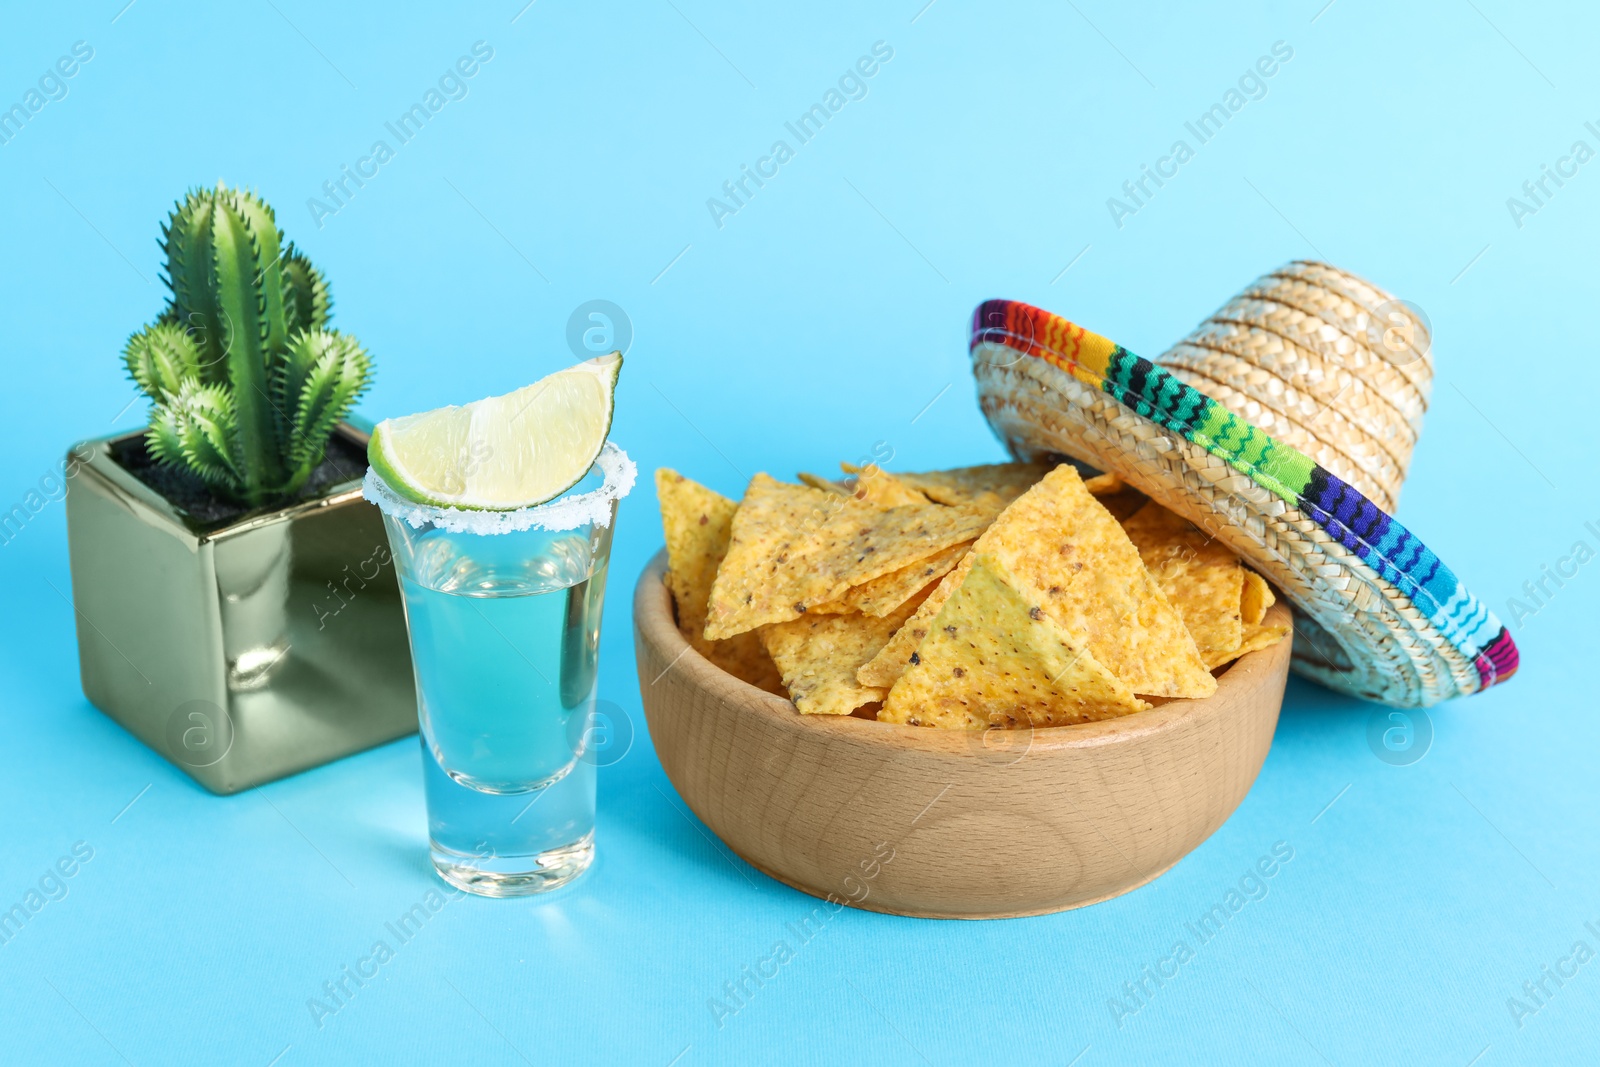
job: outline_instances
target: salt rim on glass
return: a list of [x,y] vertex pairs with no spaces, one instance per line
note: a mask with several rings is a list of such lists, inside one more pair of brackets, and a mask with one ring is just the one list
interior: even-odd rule
[[430,523],[449,532],[494,535],[521,532],[536,528],[557,532],[592,524],[604,527],[610,525],[613,503],[628,495],[637,480],[637,466],[620,447],[607,440],[596,458],[594,466],[604,475],[604,483],[600,488],[572,496],[564,496],[538,505],[511,511],[489,511],[425,505],[400,498],[370,466],[363,481],[362,495],[386,514],[419,529]]

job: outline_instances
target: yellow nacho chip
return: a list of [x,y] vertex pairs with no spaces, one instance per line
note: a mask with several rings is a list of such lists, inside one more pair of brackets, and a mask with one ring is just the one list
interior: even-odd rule
[[1148,707],[1041,608],[1036,593],[992,555],[977,554],[964,580],[939,611],[913,662],[894,684],[879,715],[880,721],[955,729],[985,729],[991,726],[1048,726],[1099,720],[1129,714]]
[[709,654],[703,653],[709,661],[731,675],[760,689],[781,696],[785,694],[779,671],[755,632],[747,632],[730,638],[713,642]]
[[876,617],[889,615],[919,592],[952,570],[971,549],[973,542],[963,542],[853,588],[841,597],[809,609],[813,613],[829,613],[844,614],[856,612]]
[[680,628],[697,636],[704,625],[707,604],[718,566],[727,550],[733,516],[737,506],[734,502],[668,468],[658,468],[655,477],[669,559],[667,582],[674,595]]
[[1122,492],[1126,487],[1126,483],[1117,475],[1113,473],[1103,473],[1083,480],[1085,487],[1093,496],[1102,497]]
[[[1026,491],[1050,470],[1049,464],[1029,463],[1002,463],[919,473],[902,473],[895,476],[899,481],[938,503],[953,506],[976,506],[991,510],[999,510]],[[857,468],[842,464],[845,470],[854,472]]]
[[[864,467],[855,467],[856,475],[854,493],[857,498],[886,507],[903,506],[925,506],[930,502],[928,497],[873,463]],[[841,467],[854,466],[841,463]]]
[[796,476],[803,485],[813,488],[844,496],[851,495],[851,490],[842,484],[808,472],[801,472]]
[[1275,595],[1265,580],[1257,573],[1245,567],[1243,574],[1243,586],[1241,600],[1241,615],[1244,626],[1249,627],[1259,625],[1264,618],[1268,609],[1276,602]]
[[865,582],[909,565],[947,547],[974,539],[990,519],[981,511],[930,504],[883,508],[853,497],[844,498],[818,489],[778,482],[763,473],[755,475],[733,520],[730,546],[713,583],[704,635],[712,639],[725,638],[764,625],[791,620]]
[[893,635],[880,652],[862,667],[856,675],[861,684],[886,688],[892,686],[909,665],[911,657],[927,634],[934,618],[945,603],[962,583],[974,562],[975,557],[970,550],[961,560],[939,583],[904,625]]
[[[1149,697],[1209,696],[1216,687],[1183,621],[1145,569],[1136,548],[1087,489],[1075,469],[1065,463],[1008,508],[974,545],[973,553],[987,551],[1044,590],[1046,606],[1096,654],[1097,658],[1136,692]],[[862,684],[893,686],[926,634],[933,616],[964,579],[972,554],[942,581],[907,624],[857,675]]]
[[1289,634],[1289,626],[1280,624],[1258,625],[1245,628],[1242,641],[1238,647],[1208,663],[1208,667],[1214,670],[1248,653],[1264,649],[1276,644]]
[[1150,500],[1142,492],[1130,485],[1117,474],[1107,472],[1083,479],[1085,488],[1121,523],[1141,509]]
[[1146,568],[1160,586],[1193,637],[1202,661],[1208,663],[1238,647],[1242,639],[1241,596],[1244,587],[1243,566],[1228,548],[1171,511],[1151,501],[1122,524],[1124,530],[1138,550]]
[[912,614],[920,600],[913,600],[885,617],[876,618],[860,614],[836,615],[809,614],[795,620],[764,626],[758,632],[765,647],[777,665],[790,698],[803,714],[848,715],[863,705],[884,699],[885,689],[858,684],[856,672]]
[[1205,697],[1215,692],[1215,679],[1209,674],[1183,621],[1146,569],[1138,552],[1120,525],[1085,488],[1076,468],[1064,463],[1010,505],[980,539],[974,550],[994,555],[1011,573],[1043,592],[1042,607],[1134,693],[1148,696]]
[[755,635],[740,635],[726,641],[710,641],[702,636],[710,592],[719,566],[728,549],[733,517],[737,507],[731,500],[667,468],[659,468],[655,477],[669,559],[666,581],[674,599],[679,629],[694,649],[722,669],[757,687],[779,694],[783,693],[777,670]]

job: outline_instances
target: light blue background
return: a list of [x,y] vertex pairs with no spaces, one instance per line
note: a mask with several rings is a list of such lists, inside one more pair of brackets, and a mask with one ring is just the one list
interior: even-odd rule
[[[886,441],[903,470],[990,460],[1002,454],[976,409],[965,354],[965,322],[979,299],[1002,295],[1050,307],[1145,354],[1155,355],[1258,274],[1294,257],[1325,257],[1419,303],[1434,322],[1438,384],[1400,513],[1497,610],[1600,520],[1594,472],[1594,294],[1600,163],[1591,163],[1518,228],[1505,202],[1600,120],[1593,9],[1469,0],[1403,9],[1380,0],[1215,4],[1207,12],[1154,4],[803,3],[770,10],[706,0],[360,5],[248,0],[235,5],[103,0],[90,4],[7,3],[0,35],[0,103],[9,105],[79,39],[95,56],[0,153],[4,376],[0,425],[0,509],[21,501],[73,440],[141,424],[116,358],[124,338],[160,308],[158,224],[187,185],[253,184],[333,282],[339,324],[369,345],[379,370],[363,412],[378,418],[508,390],[572,361],[564,325],[578,303],[604,297],[626,308],[634,328],[614,433],[646,473],[668,464],[735,496],[753,471],[824,470]],[[815,904],[731,859],[675,796],[644,736],[630,649],[630,586],[662,538],[647,476],[621,514],[603,648],[603,694],[634,717],[638,743],[600,778],[600,860],[579,884],[546,901],[455,901],[319,1031],[305,1004],[429,890],[418,747],[411,739],[230,799],[212,798],[85,703],[78,685],[62,506],[52,503],[0,552],[0,664],[7,742],[0,750],[0,905],[9,906],[78,840],[95,856],[0,953],[0,1061],[33,1064],[517,1062],[1104,1063],[1590,1063],[1600,1054],[1600,962],[1591,962],[1518,1028],[1505,1003],[1600,922],[1594,673],[1600,562],[1591,562],[1516,633],[1525,667],[1509,685],[1432,711],[1433,748],[1411,767],[1380,762],[1366,742],[1371,706],[1292,681],[1271,757],[1236,816],[1152,886],[1083,911],[1023,921],[942,924],[844,911],[720,1030],[706,1004]],[[478,39],[495,52],[468,87],[320,230],[304,205]],[[895,53],[854,101],[719,230],[704,205],[880,39]],[[1252,101],[1120,230],[1104,204],[1280,39],[1295,53]],[[1107,1004],[1279,840],[1295,859],[1146,1006],[1118,1026]]]

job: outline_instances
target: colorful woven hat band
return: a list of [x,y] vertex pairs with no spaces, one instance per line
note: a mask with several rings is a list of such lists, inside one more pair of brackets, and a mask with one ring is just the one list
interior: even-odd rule
[[1511,677],[1519,663],[1518,650],[1506,629],[1421,540],[1359,492],[1296,449],[1277,440],[1159,366],[1059,316],[1020,302],[990,299],[977,308],[972,323],[970,349],[1002,345],[1024,356],[1044,361],[1087,386],[1107,394],[1129,410],[1216,457],[1312,521],[1381,578],[1404,594],[1445,641],[1476,669],[1478,684],[1464,691],[1477,691]]

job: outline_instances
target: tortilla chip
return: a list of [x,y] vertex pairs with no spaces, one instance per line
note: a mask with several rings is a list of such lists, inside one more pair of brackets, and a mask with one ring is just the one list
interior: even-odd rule
[[886,616],[953,569],[970,550],[974,542],[964,542],[933,554],[924,559],[853,588],[841,597],[810,609],[810,613],[828,613],[845,614],[857,612],[876,617]]
[[1101,497],[1121,493],[1126,487],[1126,483],[1117,475],[1113,473],[1103,473],[1083,480],[1085,487],[1093,496]]
[[1050,465],[1041,463],[1002,463],[920,473],[903,473],[895,476],[903,483],[921,492],[937,503],[954,506],[977,506],[992,510],[1000,510],[1030,488],[1050,471]]
[[1094,721],[1133,713],[1148,707],[1041,608],[1036,590],[1030,590],[993,555],[977,554],[964,581],[939,611],[911,666],[894,684],[879,715],[880,721],[954,729],[984,729],[994,726],[1047,726]]
[[885,689],[858,684],[856,671],[873,656],[914,611],[919,601],[913,601],[882,619],[859,614],[837,615],[809,615],[793,620],[763,627],[758,631],[765,648],[777,664],[788,693],[798,710],[805,714],[848,715],[861,706],[884,699]]
[[712,642],[712,648],[706,658],[722,670],[747,683],[772,694],[783,696],[785,692],[778,669],[754,632],[747,632],[728,639]]
[[1208,664],[1239,646],[1242,636],[1240,600],[1244,582],[1242,565],[1228,548],[1178,515],[1152,501],[1123,523],[1124,530],[1138,550],[1145,566],[1175,608],[1191,634],[1202,660]]
[[851,495],[851,490],[838,482],[827,479],[817,475],[801,471],[797,476],[799,481],[804,485],[813,488],[844,496]]
[[1241,645],[1209,663],[1207,667],[1214,670],[1248,653],[1268,648],[1282,640],[1289,632],[1289,626],[1280,624],[1258,625],[1245,628]]
[[737,507],[731,500],[665,467],[656,471],[656,483],[669,559],[666,581],[674,599],[679,629],[694,649],[722,669],[757,687],[779,694],[783,692],[778,671],[755,635],[741,635],[727,641],[710,641],[702,636],[710,593],[719,566],[728,549],[733,517]]
[[885,507],[908,506],[925,506],[930,502],[928,497],[874,464],[856,470],[854,494],[857,498]]
[[1143,493],[1129,485],[1117,474],[1108,472],[1084,479],[1084,486],[1119,522],[1123,522],[1141,509],[1150,500]]
[[1243,571],[1243,585],[1241,601],[1241,616],[1244,626],[1249,627],[1260,625],[1267,611],[1276,601],[1275,595],[1268,584],[1260,575],[1245,567]]
[[[1064,463],[1005,511],[975,544],[973,552],[989,551],[1046,591],[1046,605],[1097,657],[1136,692],[1146,696],[1209,696],[1216,687],[1182,619],[1144,568],[1136,548],[1090,494],[1074,468]],[[891,686],[909,664],[934,615],[962,581],[970,564],[970,557],[950,573],[907,624],[857,675],[862,684]],[[1084,544],[1044,545],[1059,530],[1085,539]]]
[[1064,463],[1009,506],[980,539],[974,550],[991,554],[1020,579],[1043,592],[1042,607],[1081,645],[1136,694],[1169,697],[1206,697],[1216,688],[1182,619],[1143,564],[1138,551],[1118,523],[1086,489],[1074,467]]
[[675,597],[680,628],[697,635],[703,629],[707,604],[718,567],[727,550],[733,517],[737,507],[734,502],[668,468],[658,468],[655,477],[669,559],[667,582]]
[[909,565],[947,547],[974,539],[989,521],[989,516],[974,510],[933,505],[882,508],[853,497],[845,498],[813,488],[779,483],[763,473],[754,476],[733,519],[730,546],[713,582],[704,634],[709,639],[725,638],[760,626],[792,620],[866,582]]
[[861,684],[887,688],[893,685],[910,664],[911,658],[930,629],[934,619],[945,603],[961,585],[973,564],[975,557],[970,550],[939,583],[902,627],[891,637],[882,650],[858,671],[857,678]]

